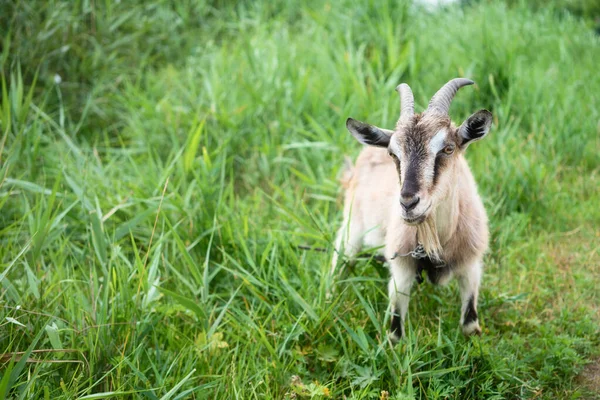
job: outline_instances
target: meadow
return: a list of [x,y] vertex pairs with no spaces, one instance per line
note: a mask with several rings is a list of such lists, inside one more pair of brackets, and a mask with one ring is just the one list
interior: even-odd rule
[[[559,2],[535,8],[524,2],[472,1],[433,10],[403,1],[166,1],[0,1],[0,398],[29,399],[309,399],[431,399],[600,398],[597,375],[600,351],[600,40],[591,18],[572,14]],[[407,328],[408,337],[394,347],[386,338],[388,322],[385,266],[368,258],[359,261],[336,281],[336,296],[328,299],[326,289],[333,238],[341,220],[342,200],[338,178],[345,156],[356,157],[360,147],[343,125],[348,116],[392,128],[400,110],[395,86],[404,81],[414,89],[417,112],[424,109],[432,94],[447,80],[460,76],[472,78],[478,85],[460,90],[450,112],[457,124],[482,107],[494,112],[494,124],[488,138],[469,147],[467,156],[490,218],[491,236],[479,305],[483,336],[465,339],[459,329],[459,297],[456,282],[441,288],[425,283],[413,288]],[[301,250],[299,244],[324,248],[325,252]]]

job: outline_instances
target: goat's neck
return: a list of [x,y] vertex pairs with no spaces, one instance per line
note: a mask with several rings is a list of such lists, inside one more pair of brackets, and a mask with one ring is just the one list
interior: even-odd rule
[[440,201],[434,213],[432,213],[440,242],[443,245],[451,238],[457,229],[460,206],[459,208],[459,201],[458,190],[459,186],[457,181],[448,191],[444,199]]
[[439,202],[436,208],[426,220],[418,226],[417,231],[418,241],[423,244],[427,253],[434,257],[443,258],[443,247],[450,239],[456,231],[458,225],[459,209],[459,183],[460,175],[457,168],[454,172],[455,176],[453,180],[454,184],[447,190],[445,195]]

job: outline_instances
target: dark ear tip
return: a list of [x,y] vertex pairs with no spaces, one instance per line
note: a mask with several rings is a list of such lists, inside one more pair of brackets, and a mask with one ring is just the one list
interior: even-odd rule
[[485,109],[480,109],[482,110],[479,110],[470,117],[473,118],[473,117],[478,121],[487,123],[491,123],[493,119],[493,115],[489,110]]
[[350,117],[346,119],[346,127],[348,128],[356,126],[357,120],[354,119]]
[[493,122],[493,116],[492,112],[486,109],[482,110],[484,115],[485,115],[486,121],[487,119],[487,124],[491,125]]

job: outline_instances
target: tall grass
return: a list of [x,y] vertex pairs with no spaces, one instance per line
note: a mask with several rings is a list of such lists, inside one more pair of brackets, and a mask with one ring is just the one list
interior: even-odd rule
[[[525,6],[483,2],[430,12],[404,2],[311,1],[303,4],[289,1],[240,3],[102,2],[2,2],[1,102],[0,271],[0,394],[17,398],[386,398],[455,398],[575,397],[589,394],[576,377],[590,356],[598,353],[600,261],[597,244],[600,231],[599,191],[599,40],[584,22],[551,9],[532,11]],[[297,250],[298,243],[328,248],[341,215],[337,174],[345,155],[356,155],[360,149],[343,127],[348,115],[383,126],[393,126],[398,115],[397,83],[408,82],[415,92],[418,110],[443,83],[456,76],[469,76],[479,84],[458,94],[451,112],[457,123],[483,106],[495,113],[495,123],[489,138],[470,147],[468,157],[491,219],[492,237],[480,305],[484,336],[467,340],[460,335],[458,289],[420,285],[413,294],[407,340],[392,348],[385,338],[387,323],[384,266],[361,260],[339,283],[335,299],[325,297],[329,254]]]

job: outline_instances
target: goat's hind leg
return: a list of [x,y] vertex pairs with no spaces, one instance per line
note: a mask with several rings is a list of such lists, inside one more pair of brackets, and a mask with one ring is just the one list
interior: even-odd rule
[[464,267],[457,275],[461,297],[461,317],[460,324],[463,332],[466,336],[475,335],[480,335],[482,332],[478,321],[477,306],[479,288],[482,272],[482,265],[480,260]]
[[335,243],[334,253],[332,257],[331,266],[327,283],[327,297],[329,299],[333,296],[334,280],[337,270],[338,264],[340,257],[352,260],[360,250],[362,245],[362,236],[360,230],[355,226],[351,228],[349,221],[345,220],[342,226],[338,231]]
[[335,243],[334,253],[332,259],[330,273],[330,278],[335,275],[340,257],[352,260],[361,249],[362,245],[362,233],[359,226],[351,226],[351,221],[345,219],[343,225],[338,231]]

